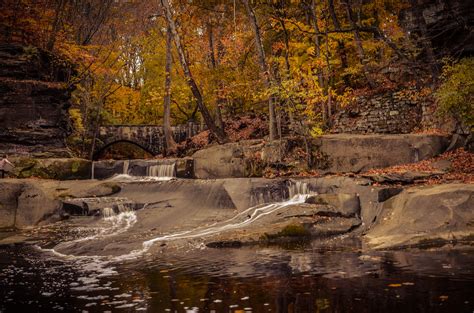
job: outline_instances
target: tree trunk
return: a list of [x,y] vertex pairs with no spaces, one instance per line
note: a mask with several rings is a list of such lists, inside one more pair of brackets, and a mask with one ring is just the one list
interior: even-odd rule
[[171,95],[171,77],[172,55],[172,34],[170,29],[168,26],[166,36],[166,52],[165,75],[165,86],[164,107],[163,126],[164,130],[165,142],[165,155],[168,155],[176,150],[176,144],[173,138],[171,127],[170,117]]
[[[289,42],[289,36],[288,31],[285,24],[284,19],[280,19],[280,23],[282,27],[284,36],[285,50],[285,79],[288,80],[290,79],[290,71],[291,69],[289,59],[289,49],[290,51]],[[292,108],[289,107],[289,103],[286,100],[286,104],[288,108],[289,125],[289,130],[294,130],[295,123],[294,120],[294,114]],[[281,142],[281,116],[278,120],[278,127],[280,140]]]
[[169,0],[161,0],[161,4],[165,10],[165,15],[168,26],[170,29],[173,36],[175,45],[177,49],[181,65],[188,84],[194,97],[196,101],[203,118],[207,126],[211,133],[215,135],[219,143],[223,143],[227,141],[226,135],[223,130],[218,128],[203,101],[203,99],[199,89],[193,77],[188,64],[187,58],[178,33],[176,27],[169,2]]
[[[266,88],[271,88],[272,82],[270,77],[270,73],[266,61],[265,54],[263,46],[261,39],[260,30],[256,18],[255,14],[253,10],[249,4],[248,0],[242,0],[245,7],[253,29],[255,37],[256,43],[256,48],[258,53],[259,59],[259,63],[262,73],[264,76],[264,81]],[[269,98],[269,136],[270,140],[275,140],[277,135],[276,118],[276,113],[274,104],[274,100],[271,95]]]
[[[321,32],[318,26],[318,19],[316,11],[316,1],[312,0],[310,10],[310,21],[315,33],[314,40],[316,56],[319,59],[321,55],[321,45],[320,40]],[[324,91],[325,89],[325,85],[330,83],[324,81],[322,70],[319,67],[317,71],[318,81],[319,87]],[[321,110],[322,116],[323,124],[328,124],[328,119],[327,108],[325,104],[322,104]]]
[[[218,58],[216,59],[214,52],[214,39],[211,22],[209,21],[207,24],[209,44],[209,59],[212,70],[216,70],[219,62],[219,57],[221,45],[218,42]],[[222,117],[221,110],[220,106],[223,104],[223,100],[220,94],[221,90],[223,87],[222,81],[219,79],[218,84],[217,82],[218,87],[215,111],[215,120],[218,128],[224,129]]]
[[[347,54],[346,53],[345,46],[343,40],[338,39],[340,40],[337,40],[338,46],[338,51],[340,56],[341,64],[342,68],[344,69],[348,68]],[[341,26],[337,17],[334,6],[334,1],[332,0],[328,0],[328,9],[332,19],[334,27],[336,31],[341,31]],[[350,83],[348,80],[346,76],[344,76],[343,79],[346,85],[350,85]]]
[[47,50],[52,51],[54,47],[56,40],[57,33],[59,32],[61,21],[61,16],[62,16],[66,0],[57,0],[57,5],[55,14],[55,18],[52,26],[52,30],[47,43]]
[[103,106],[105,100],[101,99],[98,105],[98,107],[97,114],[93,131],[93,133],[90,150],[89,153],[89,158],[90,160],[94,160],[94,158],[95,148],[101,122],[101,114]]
[[350,0],[344,0],[346,7],[346,13],[352,29],[353,29],[354,40],[355,40],[357,52],[361,64],[363,65],[364,75],[367,81],[371,88],[377,87],[372,79],[367,66],[366,61],[366,57],[365,52],[363,48],[358,27],[355,21],[354,16],[351,5]]
[[[311,23],[315,32],[315,36],[314,38],[316,57],[319,58],[321,54],[320,40],[319,36],[321,35],[317,22],[316,4],[316,0],[312,0],[311,4],[310,15],[311,19]],[[322,74],[320,69],[319,68],[317,73],[318,77],[318,81],[321,89],[325,88],[324,87],[324,82]]]

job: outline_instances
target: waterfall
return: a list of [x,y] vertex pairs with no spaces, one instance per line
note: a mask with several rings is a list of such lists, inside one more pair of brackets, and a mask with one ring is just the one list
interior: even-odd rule
[[109,218],[116,215],[115,214],[115,213],[113,209],[109,207],[104,207],[106,208],[103,208],[102,212],[102,216],[105,218]]
[[290,181],[290,183],[288,187],[289,194],[289,198],[291,199],[298,195],[308,195],[312,193],[306,182],[296,181]]
[[152,165],[147,168],[147,176],[156,177],[176,177],[176,163],[173,163],[169,164],[164,164]]
[[95,175],[95,163],[96,162],[92,161],[91,168],[91,179],[94,179]]
[[123,167],[123,174],[128,174],[129,166],[129,160],[124,160]]

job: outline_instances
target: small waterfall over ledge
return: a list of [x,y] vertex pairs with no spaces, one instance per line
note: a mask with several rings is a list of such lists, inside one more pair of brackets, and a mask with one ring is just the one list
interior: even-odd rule
[[149,160],[136,159],[132,160],[111,160],[93,161],[91,169],[91,179],[110,179],[131,181],[138,180],[150,181],[157,180],[168,180],[176,177],[177,168],[176,164],[176,160],[167,159],[161,160]]
[[298,195],[308,195],[313,193],[310,189],[308,183],[300,181],[290,181],[288,186],[289,198],[293,198]]
[[289,180],[285,181],[281,181],[274,184],[258,186],[250,191],[250,204],[254,206],[262,204],[282,202],[286,200],[291,199],[298,195],[311,195],[315,193],[310,189],[310,185],[306,182],[298,180]]
[[155,177],[170,178],[176,177],[176,163],[173,163],[169,164],[164,164],[152,165],[147,168],[147,176],[151,177]]

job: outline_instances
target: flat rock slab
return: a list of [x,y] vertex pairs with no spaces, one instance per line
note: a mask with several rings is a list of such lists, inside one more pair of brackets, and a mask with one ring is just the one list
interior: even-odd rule
[[324,162],[320,162],[320,170],[333,173],[338,172],[351,172],[356,173],[366,171],[370,169],[387,167],[400,164],[412,163],[439,155],[444,152],[449,144],[450,140],[449,136],[418,134],[390,135],[382,135],[378,134],[370,135],[338,134],[333,135],[325,135],[316,139],[314,143],[325,158]]

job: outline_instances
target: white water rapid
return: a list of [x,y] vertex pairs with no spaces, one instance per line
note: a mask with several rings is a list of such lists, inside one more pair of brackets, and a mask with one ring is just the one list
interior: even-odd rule
[[[97,240],[117,235],[126,231],[137,222],[137,217],[134,211],[126,207],[122,204],[117,204],[118,212],[115,212],[111,207],[107,207],[102,210],[102,219],[98,226],[92,229],[93,234],[88,236],[61,243],[56,246],[55,249],[69,247],[78,243],[93,240]],[[86,229],[81,228],[77,231],[90,233],[91,229],[90,228]]]

